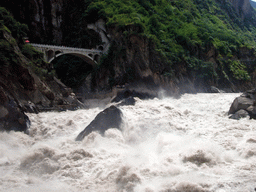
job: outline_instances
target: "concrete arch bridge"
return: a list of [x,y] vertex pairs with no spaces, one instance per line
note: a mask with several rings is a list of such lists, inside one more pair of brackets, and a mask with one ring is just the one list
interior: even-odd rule
[[76,48],[72,47],[57,46],[53,45],[35,44],[31,44],[35,49],[39,51],[44,53],[44,59],[45,61],[50,63],[51,62],[56,58],[62,55],[68,54],[77,56],[83,59],[84,61],[93,66],[96,66],[99,61],[101,56],[103,52],[101,50],[91,49]]

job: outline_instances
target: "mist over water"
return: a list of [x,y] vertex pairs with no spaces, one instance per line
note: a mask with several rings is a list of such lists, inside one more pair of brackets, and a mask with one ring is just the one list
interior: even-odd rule
[[55,191],[68,192],[72,191],[107,192],[209,192],[253,192],[256,187],[256,120],[243,119],[238,121],[229,119],[227,113],[232,102],[239,94],[185,94],[180,99],[168,98],[143,101],[138,99],[135,106],[124,106],[120,107],[123,113],[124,123],[121,131],[116,129],[108,129],[103,137],[97,133],[91,133],[81,142],[75,142],[76,137],[94,118],[104,108],[95,108],[84,110],[61,112],[52,112],[36,114],[28,114],[32,124],[29,136],[19,132],[0,133],[0,191],[16,192],[25,191],[40,192],[44,191],[51,192]]

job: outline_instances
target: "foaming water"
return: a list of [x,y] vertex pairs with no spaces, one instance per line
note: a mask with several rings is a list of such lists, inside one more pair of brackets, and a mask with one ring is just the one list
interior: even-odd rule
[[95,108],[86,110],[70,111],[58,113],[54,112],[35,114],[28,114],[32,123],[29,136],[22,133],[11,132],[7,133],[0,133],[0,191],[10,191],[14,192],[21,191],[57,191],[120,192],[219,192],[253,192],[256,187],[256,120],[243,119],[238,121],[229,119],[227,113],[232,102],[240,94],[185,94],[180,99],[168,98],[143,101],[137,99],[136,106],[121,106],[124,118],[124,123],[121,131],[116,129],[110,129],[106,131],[104,137],[94,131],[80,142],[75,142],[76,137],[94,118],[103,108]]

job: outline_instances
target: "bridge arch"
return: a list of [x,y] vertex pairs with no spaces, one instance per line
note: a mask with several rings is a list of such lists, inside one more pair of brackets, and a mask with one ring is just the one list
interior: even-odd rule
[[98,49],[88,49],[69,47],[60,46],[50,45],[34,44],[30,44],[36,49],[44,53],[44,57],[46,61],[47,62],[51,62],[56,58],[60,56],[65,54],[77,56],[81,58],[88,63],[94,66],[96,66],[102,53],[102,50]]
[[64,52],[66,53],[60,52],[58,53],[48,60],[49,64],[50,63],[57,58],[64,55],[71,55],[76,56],[80,58],[86,62],[87,63],[93,66],[94,67],[96,66],[99,60],[96,60],[92,57],[83,54],[77,53],[72,53]]
[[61,53],[51,61],[51,65],[55,71],[57,76],[61,81],[62,82],[69,87],[76,89],[84,85],[85,81],[88,79],[95,69],[95,65],[93,65],[87,62],[88,60],[74,54],[65,54]]

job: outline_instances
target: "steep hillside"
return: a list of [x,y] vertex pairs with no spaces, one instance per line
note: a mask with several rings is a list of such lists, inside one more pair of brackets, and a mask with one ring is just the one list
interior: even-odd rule
[[[134,77],[152,77],[156,81],[160,78],[169,84],[177,84],[178,88],[182,88],[190,82],[197,89],[208,87],[212,85],[229,88],[242,85],[242,87],[252,86],[251,81],[253,77],[255,59],[254,52],[255,42],[256,38],[255,33],[255,13],[248,1],[238,1],[190,0],[180,1],[176,0],[170,1],[165,0],[137,1],[120,1],[116,0],[102,1],[92,1],[86,9],[83,19],[93,23],[98,18],[105,18],[107,26],[112,37],[112,43],[118,47],[109,55],[120,55],[116,61],[112,60],[115,69],[119,68],[115,73],[112,78],[116,80],[124,79],[124,84],[128,80],[121,74],[124,74],[134,80]],[[124,72],[120,72],[120,65],[124,67]],[[142,70],[144,64],[148,70]]]
[[26,37],[27,26],[18,22],[2,7],[0,7],[0,50],[1,48],[0,57],[0,130],[12,130],[27,131],[30,122],[24,112],[31,112],[36,113],[40,111],[51,110],[55,110],[74,109],[78,107],[82,107],[84,106],[75,99],[71,90],[54,77],[54,73],[49,65],[42,60],[42,55],[27,44],[24,44],[23,37]]
[[251,6],[254,8],[256,8],[256,2],[251,0],[250,0]]
[[[250,0],[171,0],[154,0],[146,1],[138,0],[134,1],[126,0],[100,0],[76,1],[72,0],[44,1],[20,1],[16,5],[7,0],[0,2],[10,10],[14,10],[14,7],[20,7],[21,12],[14,12],[14,16],[31,26],[31,39],[37,42],[41,38],[42,42],[58,43],[78,47],[94,48],[103,43],[96,31],[87,28],[88,24],[94,23],[100,19],[104,19],[106,26],[106,35],[111,43],[109,53],[103,56],[98,68],[80,75],[78,82],[74,75],[62,77],[68,82],[73,80],[72,87],[76,81],[80,86],[85,79],[89,91],[102,90],[109,90],[115,86],[128,84],[134,86],[140,83],[149,86],[157,87],[161,86],[172,91],[186,92],[207,91],[209,87],[213,85],[222,88],[230,88],[236,91],[254,87],[255,77],[255,58],[254,51],[256,36],[255,30],[256,22],[254,9],[250,5]],[[72,71],[79,71],[79,66],[76,70],[73,66]],[[32,27],[37,23],[38,29]],[[36,33],[40,38],[35,38]]]

